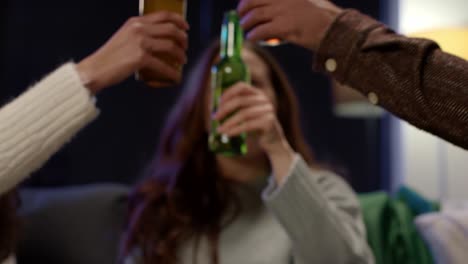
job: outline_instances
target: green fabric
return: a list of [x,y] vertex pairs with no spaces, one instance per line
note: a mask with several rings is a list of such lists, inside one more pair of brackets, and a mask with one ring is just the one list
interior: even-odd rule
[[414,216],[418,216],[422,214],[431,213],[431,212],[438,211],[440,206],[436,203],[432,201],[428,200],[412,189],[403,185],[398,191],[395,196],[396,198],[405,202],[408,206],[412,212]]
[[387,211],[386,209],[389,202],[388,196],[384,193],[376,193],[361,195],[359,195],[359,198],[363,212],[363,216],[367,231],[368,241],[369,244],[372,249],[377,264],[384,263],[385,253],[384,238],[385,228],[382,226],[385,225],[384,220],[386,219],[385,215]]
[[359,196],[363,212],[365,222],[368,234],[368,242],[374,253],[377,264],[433,264],[432,257],[427,247],[420,237],[413,223],[414,217],[420,212],[428,210],[428,205],[422,201],[425,200],[410,189],[406,189],[401,193],[397,194],[397,198],[390,198],[385,192],[378,192],[367,194],[363,194]]
[[410,230],[411,234],[411,238],[413,238],[412,244],[417,255],[416,256],[421,261],[418,263],[433,263],[432,256],[427,246],[424,241],[419,234],[415,227],[413,223],[415,218],[420,215],[440,210],[438,204],[427,199],[423,197],[411,188],[404,186],[402,186],[396,194],[395,196],[398,201],[407,205],[408,209],[411,214],[411,226]]

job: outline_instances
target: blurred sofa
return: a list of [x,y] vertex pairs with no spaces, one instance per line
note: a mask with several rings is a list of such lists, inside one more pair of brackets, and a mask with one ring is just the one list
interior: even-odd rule
[[[22,228],[22,234],[18,252],[18,264],[35,264],[39,263],[56,264],[108,264],[117,263],[118,250],[122,231],[125,226],[129,187],[124,185],[112,184],[98,184],[73,187],[44,189],[23,189],[20,194],[22,205],[19,211],[24,220]],[[400,192],[398,197],[391,197],[383,192],[379,192],[359,195],[368,235],[368,241],[376,257],[376,264],[398,263],[423,264],[432,264],[433,260],[426,245],[421,239],[413,223],[413,218],[421,213],[437,209],[432,207],[428,209],[414,193],[408,191]],[[400,195],[408,193],[413,195],[409,195]],[[421,207],[424,211],[420,212]]]
[[19,212],[23,219],[21,234],[21,239],[17,255],[19,264],[35,264],[39,263],[56,264],[107,264],[116,263],[121,232],[125,224],[129,187],[115,184],[99,184],[74,187],[43,189],[25,189],[20,192],[22,203]]

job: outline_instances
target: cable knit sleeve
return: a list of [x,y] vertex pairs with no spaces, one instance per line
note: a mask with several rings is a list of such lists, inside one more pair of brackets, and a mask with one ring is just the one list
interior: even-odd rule
[[263,199],[266,205],[284,228],[293,242],[294,263],[363,263],[370,264],[374,263],[373,255],[367,242],[366,231],[359,203],[354,192],[342,179],[330,172],[324,171],[312,171],[303,159],[300,157],[295,159],[293,166],[283,185],[277,186],[274,180],[271,180],[269,186],[264,190]]
[[96,117],[98,113],[94,101],[89,92],[83,85],[73,63],[68,63],[56,70],[13,101],[3,107],[0,111],[0,194],[4,193],[19,183],[34,171],[38,169],[76,133],[88,123]]

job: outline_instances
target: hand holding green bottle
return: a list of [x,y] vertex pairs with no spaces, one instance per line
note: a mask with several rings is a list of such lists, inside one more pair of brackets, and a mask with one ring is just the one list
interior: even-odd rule
[[240,82],[226,90],[222,96],[218,110],[214,116],[215,121],[227,119],[218,127],[217,132],[230,137],[234,137],[246,133],[250,135],[254,134],[263,149],[268,155],[273,154],[277,151],[282,151],[285,144],[289,146],[285,137],[281,126],[277,118],[275,107],[268,96],[260,89],[254,87],[246,83]]
[[[243,44],[243,32],[240,26],[239,18],[236,11],[230,11],[225,14],[221,32],[220,47],[220,61],[212,69],[211,83],[212,95],[212,111],[214,112],[218,110],[220,99],[223,94],[233,85],[240,81],[249,82],[250,78],[249,70],[241,56]],[[226,156],[239,156],[247,154],[246,134],[242,133],[232,137],[217,132],[218,128],[224,120],[212,120],[210,135],[208,142],[209,148],[212,152]]]

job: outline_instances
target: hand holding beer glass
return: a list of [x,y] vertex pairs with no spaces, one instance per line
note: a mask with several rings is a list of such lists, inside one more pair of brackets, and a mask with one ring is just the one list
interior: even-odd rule
[[188,29],[188,25],[182,17],[174,13],[162,12],[147,15],[129,18],[113,36],[101,47],[96,51],[81,61],[76,66],[84,85],[91,90],[94,94],[105,88],[118,83],[135,73],[143,69],[147,74],[161,79],[170,80],[175,83],[181,80],[180,71],[167,63],[165,59],[169,58],[182,64],[186,61],[187,38],[186,30]]
[[[185,19],[186,9],[186,0],[140,0],[140,15],[145,15],[158,12],[166,12],[175,13],[179,15]],[[159,75],[154,75],[149,68],[144,68],[137,72],[136,76],[138,80],[145,82],[148,86],[153,87],[161,87],[173,85],[178,83],[171,80],[167,79]],[[176,69],[181,77],[184,62],[178,61],[171,57],[166,54],[156,54],[161,58],[170,66]],[[179,45],[181,43],[173,43]],[[182,47],[185,49],[188,47]]]

